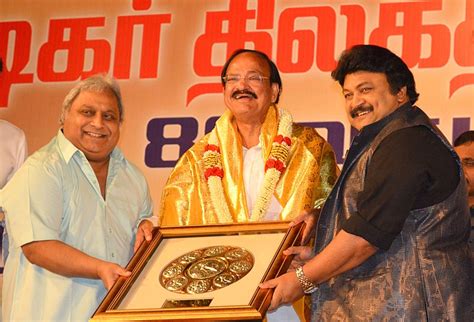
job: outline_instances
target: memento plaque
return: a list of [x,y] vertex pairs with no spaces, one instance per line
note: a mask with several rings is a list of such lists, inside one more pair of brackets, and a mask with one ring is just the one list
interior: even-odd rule
[[216,321],[235,320],[259,321],[263,319],[271,301],[272,290],[259,288],[260,283],[276,277],[286,272],[293,257],[284,255],[283,251],[289,247],[299,245],[303,230],[303,223],[289,228],[288,222],[260,222],[262,223],[228,224],[197,226],[158,227],[154,229],[152,241],[142,243],[126,267],[132,274],[128,277],[119,277],[93,315],[90,321],[104,322],[109,321]]

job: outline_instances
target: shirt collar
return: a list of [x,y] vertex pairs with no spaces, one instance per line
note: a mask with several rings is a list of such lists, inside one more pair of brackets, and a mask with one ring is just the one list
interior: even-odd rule
[[57,138],[58,146],[61,153],[67,164],[70,160],[74,154],[80,150],[71,143],[64,135],[61,128],[58,131]]
[[262,143],[260,139],[260,142],[256,145],[250,148],[248,148],[243,145],[242,146],[244,152],[246,152],[250,150],[260,150],[262,146]]

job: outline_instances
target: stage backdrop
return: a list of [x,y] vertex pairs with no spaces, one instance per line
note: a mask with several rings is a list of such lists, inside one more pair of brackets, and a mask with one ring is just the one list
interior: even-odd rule
[[126,156],[140,168],[147,177],[155,204],[159,204],[162,188],[171,169],[180,155],[213,126],[215,120],[225,109],[219,75],[226,58],[236,49],[246,47],[265,51],[276,63],[283,78],[283,92],[280,104],[292,112],[296,121],[311,124],[333,145],[339,163],[343,162],[344,154],[350,143],[352,132],[343,111],[343,101],[339,86],[329,76],[342,50],[360,42],[385,46],[401,56],[414,72],[420,97],[418,103],[434,120],[450,140],[462,131],[474,127],[474,0],[392,1],[334,0],[317,1],[295,0],[69,0],[0,0],[0,55],[7,65],[0,77],[0,118],[10,121],[25,131],[31,153],[48,142],[57,131],[62,99],[78,80],[103,71],[118,79],[123,92],[125,108],[125,119],[119,144]]

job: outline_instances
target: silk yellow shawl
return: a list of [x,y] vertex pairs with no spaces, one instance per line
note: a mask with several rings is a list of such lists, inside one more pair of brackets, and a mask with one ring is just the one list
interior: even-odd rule
[[[301,213],[305,209],[310,209],[325,200],[336,179],[337,173],[337,166],[332,148],[314,129],[293,124],[292,142],[286,169],[282,174],[274,192],[276,198],[283,208],[280,216],[280,220],[289,220]],[[206,135],[182,156],[171,173],[163,192],[159,216],[161,225],[194,225],[219,223],[219,216],[215,212],[210,199],[208,186],[204,175],[203,154],[210,135]],[[241,140],[232,114],[228,109],[216,122],[215,129],[221,151],[224,174],[222,182],[229,209],[234,221],[240,223],[249,221],[243,177],[243,151]],[[270,152],[273,139],[277,133],[278,123],[278,111],[276,106],[271,106],[268,111],[262,127],[260,141],[262,145],[263,158],[266,160]]]

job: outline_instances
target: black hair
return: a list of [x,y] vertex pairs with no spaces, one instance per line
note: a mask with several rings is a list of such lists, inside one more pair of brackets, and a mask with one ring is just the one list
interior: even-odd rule
[[235,57],[243,53],[250,53],[254,54],[258,56],[267,62],[270,69],[270,82],[271,84],[275,83],[278,84],[279,88],[276,99],[274,103],[278,103],[279,99],[282,89],[282,83],[280,75],[278,70],[275,64],[266,54],[262,52],[257,50],[245,49],[238,49],[232,53],[232,54],[225,63],[221,72],[221,81],[223,86],[225,86],[224,76],[225,78],[227,71],[230,64]]
[[456,139],[453,144],[455,148],[456,147],[470,142],[474,142],[474,130],[469,130],[471,131],[466,131],[460,134]]
[[386,48],[374,45],[356,45],[343,52],[337,64],[336,68],[332,71],[331,75],[334,80],[338,81],[341,86],[343,86],[346,75],[360,71],[372,72],[385,74],[390,87],[391,93],[395,96],[405,85],[407,88],[407,94],[412,105],[417,101],[419,95],[416,91],[416,87],[414,77],[412,73],[402,59]]

